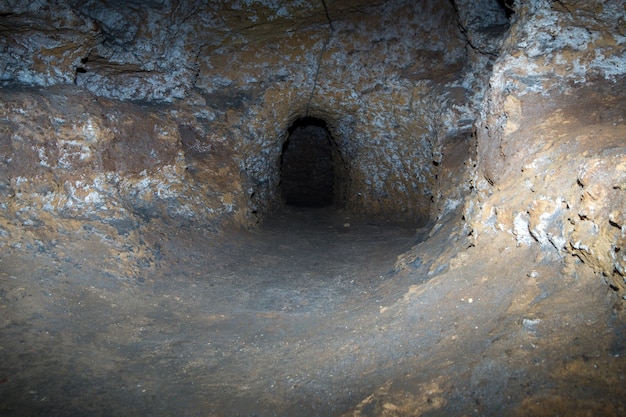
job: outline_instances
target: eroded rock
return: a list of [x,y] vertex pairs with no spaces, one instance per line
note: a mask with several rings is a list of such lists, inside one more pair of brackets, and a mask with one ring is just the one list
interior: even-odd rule
[[504,51],[495,66],[478,131],[478,149],[479,167],[476,179],[477,201],[467,206],[467,217],[473,217],[476,233],[492,233],[495,227],[487,221],[487,213],[496,212],[500,230],[511,230],[519,243],[527,245],[536,242],[565,256],[572,253],[607,278],[612,288],[625,295],[621,252],[624,236],[619,215],[624,209],[623,177],[624,153],[623,143],[625,114],[620,103],[624,103],[623,36],[617,28],[623,24],[624,5],[618,3],[586,2],[551,2],[533,1],[522,4],[516,11],[516,20],[505,43]]

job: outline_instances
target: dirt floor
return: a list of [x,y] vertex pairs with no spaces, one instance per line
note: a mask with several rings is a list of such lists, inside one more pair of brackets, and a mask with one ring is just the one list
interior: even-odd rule
[[422,229],[352,218],[331,209],[290,209],[267,218],[257,232],[230,228],[219,233],[146,225],[137,244],[123,245],[92,226],[61,234],[53,240],[5,244],[0,251],[0,415],[5,416],[580,416],[626,416],[626,306],[600,278],[574,259],[545,258],[533,248],[516,247],[514,238],[501,234],[470,242],[454,216],[442,225]]

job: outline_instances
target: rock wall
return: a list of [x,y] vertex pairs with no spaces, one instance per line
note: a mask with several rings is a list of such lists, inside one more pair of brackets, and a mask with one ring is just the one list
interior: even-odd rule
[[290,125],[301,116],[325,120],[344,165],[340,205],[351,212],[423,223],[446,205],[447,198],[459,201],[458,191],[441,192],[439,176],[447,143],[459,135],[467,137],[474,118],[477,73],[453,4],[436,0],[371,2],[345,0],[334,2],[293,2],[245,1],[213,2],[127,1],[49,2],[26,0],[0,3],[2,106],[2,138],[3,206],[11,208],[6,215],[28,225],[36,225],[42,212],[59,218],[84,217],[118,223],[165,217],[172,221],[210,223],[229,218],[241,223],[254,223],[256,214],[267,213],[282,204],[280,188],[280,156]]
[[623,142],[626,135],[626,93],[626,6],[623,2],[529,1],[520,3],[508,38],[494,68],[477,131],[478,165],[474,183],[476,194],[465,208],[475,234],[512,233],[520,245],[540,244],[547,258],[574,257],[583,261],[604,277],[613,289],[626,296],[626,259],[624,254],[626,231],[625,211],[626,149]]
[[73,221],[97,221],[123,234],[154,218],[176,224],[218,227],[223,221],[249,225],[281,204],[280,159],[290,126],[301,117],[323,119],[334,140],[334,158],[341,161],[337,205],[351,212],[421,223],[445,221],[465,203],[463,231],[478,237],[507,232],[521,245],[541,245],[547,258],[583,261],[600,273],[615,290],[625,295],[626,171],[625,165],[626,5],[620,1],[532,0],[523,1],[467,0],[280,2],[264,0],[209,2],[198,1],[21,0],[0,2],[0,83],[0,174],[1,234],[7,241],[21,229],[56,229]]
[[[253,210],[264,212],[280,203],[278,192],[280,154],[289,127],[297,118],[309,116],[324,120],[336,142],[342,159],[347,163],[346,178],[342,179],[347,188],[342,205],[351,211],[414,220],[424,220],[429,217],[436,182],[433,161],[437,162],[446,132],[442,132],[440,108],[462,103],[466,93],[458,79],[466,63],[464,44],[458,33],[450,5],[444,2],[390,2],[376,6],[329,5],[327,13],[321,8],[316,9],[319,19],[299,29],[267,34],[256,32],[244,33],[238,43],[220,47],[211,53],[201,54],[199,79],[196,85],[210,107],[225,97],[236,102],[228,111],[228,120],[221,126],[240,141],[244,169],[250,182]],[[227,78],[224,74],[238,74],[238,79]],[[459,120],[458,113],[450,117]],[[223,110],[215,108],[215,115]]]
[[157,217],[173,222],[193,221],[205,224],[215,219],[215,213],[232,212],[237,205],[236,196],[242,188],[240,174],[226,152],[215,144],[210,156],[202,159],[203,172],[196,174],[190,172],[188,160],[194,157],[192,151],[185,151],[181,135],[188,140],[185,118],[190,116],[182,110],[126,103],[93,96],[76,87],[62,86],[43,89],[3,89],[0,112],[3,122],[1,126],[0,169],[2,180],[0,187],[5,218],[24,226],[52,226],[57,219],[95,220],[115,226],[122,234],[142,221]]

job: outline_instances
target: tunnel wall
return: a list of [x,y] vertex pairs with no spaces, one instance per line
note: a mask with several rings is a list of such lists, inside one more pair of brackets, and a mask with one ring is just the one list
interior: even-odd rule
[[519,245],[541,245],[545,257],[585,263],[594,269],[613,289],[626,296],[626,259],[624,255],[626,228],[625,207],[626,155],[626,112],[623,104],[626,100],[626,68],[624,18],[626,7],[622,2],[530,1],[521,4],[516,11],[516,18],[501,54],[495,65],[477,129],[477,169],[474,182],[476,193],[465,208],[475,236],[487,236],[497,233],[510,233]]
[[[466,40],[461,36],[451,3],[431,0],[375,2],[344,1],[331,3],[293,3],[277,8],[261,0],[246,8],[238,2],[223,2],[218,9],[200,2],[128,3],[130,13],[121,13],[118,2],[58,2],[44,7],[37,2],[18,1],[0,17],[6,35],[5,50],[1,55],[3,88],[13,96],[3,98],[3,149],[6,195],[19,195],[10,203],[5,195],[3,203],[35,207],[47,205],[50,215],[70,215],[64,201],[74,201],[75,214],[107,219],[111,212],[137,220],[163,217],[173,221],[215,222],[227,217],[241,223],[254,223],[257,215],[269,212],[280,204],[279,158],[286,131],[296,118],[310,116],[325,120],[346,162],[341,199],[352,212],[418,222],[426,221],[439,204],[438,173],[446,140],[461,131],[466,131],[473,121],[471,101],[476,88],[461,78],[468,68]],[[76,157],[68,167],[79,170],[80,193],[74,195],[73,177],[61,166],[48,163],[52,154],[67,152],[89,146],[90,157]],[[24,128],[26,121],[48,111],[40,130]],[[30,157],[37,170],[24,173],[17,160]],[[115,102],[125,109],[126,118],[114,114]],[[82,108],[84,114],[76,115],[63,106]],[[66,88],[64,106],[50,102],[61,99]],[[107,138],[90,143],[90,135]],[[32,189],[14,194],[28,183]],[[74,137],[71,147],[62,135]],[[140,152],[132,154],[135,141]],[[15,149],[32,149],[21,154]],[[88,119],[91,127],[82,129]]]
[[498,0],[457,0],[385,1],[291,2],[282,6],[259,0],[246,7],[237,1],[206,4],[200,1],[172,2],[41,2],[22,0],[0,5],[1,46],[0,59],[0,195],[2,244],[24,228],[58,230],[60,225],[79,227],[82,220],[96,220],[124,234],[142,222],[158,220],[183,224],[217,225],[226,220],[248,225],[280,205],[280,157],[288,129],[297,118],[310,116],[325,120],[345,161],[340,199],[351,212],[414,222],[439,221],[465,203],[464,227],[475,237],[507,232],[521,245],[542,245],[545,255],[558,258],[572,256],[592,267],[623,295],[625,285],[624,150],[625,6],[622,2],[533,0],[514,2],[515,10],[507,13]]
[[[91,220],[108,224],[122,234],[126,234],[143,222],[158,218],[173,222],[208,224],[216,220],[216,214],[224,213],[236,216],[237,196],[242,188],[239,171],[222,144],[214,142],[209,149],[199,148],[195,140],[195,131],[184,108],[173,109],[139,105],[86,95],[83,89],[71,86],[57,86],[44,89],[20,88],[4,89],[1,100],[0,117],[4,120],[0,129],[0,202],[3,212],[0,234],[6,237],[9,229],[19,234],[20,227],[46,229],[50,231],[81,226],[79,221]],[[193,171],[196,164],[202,164],[201,172]]]
[[[286,130],[297,117],[311,116],[325,120],[342,154],[346,156],[349,181],[345,193],[345,207],[354,212],[423,221],[429,217],[436,184],[433,160],[437,159],[446,129],[457,127],[446,126],[441,134],[441,111],[464,99],[462,87],[456,83],[465,63],[465,46],[457,31],[450,4],[433,2],[390,2],[382,7],[358,9],[353,16],[344,16],[334,21],[331,29],[328,21],[293,34],[276,35],[271,43],[247,45],[221,49],[201,60],[201,79],[197,86],[207,95],[217,94],[215,79],[237,70],[243,75],[223,89],[246,96],[239,111],[232,111],[232,118],[241,118],[234,124],[246,127],[232,134],[242,137],[243,168],[251,187],[251,208],[258,212],[271,211],[279,202],[277,160]],[[341,16],[339,11],[330,9],[329,16]],[[442,33],[454,35],[443,40]],[[274,77],[274,82],[263,82]]]

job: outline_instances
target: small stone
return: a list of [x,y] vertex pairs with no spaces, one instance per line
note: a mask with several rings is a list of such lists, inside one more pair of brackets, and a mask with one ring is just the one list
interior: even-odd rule
[[541,321],[541,319],[535,318],[537,319],[524,318],[522,321],[522,327],[526,330],[530,332],[532,332],[536,331],[536,327]]

